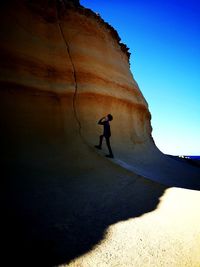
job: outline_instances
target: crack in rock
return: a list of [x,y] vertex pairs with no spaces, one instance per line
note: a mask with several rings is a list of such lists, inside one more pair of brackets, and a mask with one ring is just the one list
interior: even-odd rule
[[64,35],[64,33],[60,22],[58,19],[58,25],[63,39],[66,46],[69,57],[72,67],[74,80],[75,90],[73,97],[73,108],[75,117],[79,127],[79,132],[80,136],[82,136],[81,133],[81,124],[79,119],[78,116],[76,108],[76,100],[78,88],[77,78],[75,66],[73,62],[73,60],[70,52],[70,48],[68,43]]

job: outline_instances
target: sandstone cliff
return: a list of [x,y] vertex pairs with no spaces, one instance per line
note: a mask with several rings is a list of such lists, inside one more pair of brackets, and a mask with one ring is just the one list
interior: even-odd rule
[[[1,101],[1,113],[3,158],[8,161],[32,163],[41,165],[47,163],[62,164],[67,157],[70,167],[77,157],[85,158],[83,150],[93,147],[98,141],[98,137],[102,129],[96,124],[99,118],[109,113],[113,114],[114,118],[112,122],[112,146],[117,159],[117,163],[132,169],[134,164],[134,171],[152,179],[166,183],[169,177],[165,177],[165,168],[168,173],[170,168],[167,159],[156,147],[151,136],[150,113],[146,102],[130,71],[128,47],[120,42],[120,38],[115,30],[92,11],[84,8],[76,1],[9,1],[1,6],[1,61],[0,65]],[[179,163],[177,168],[182,168]]]
[[[34,238],[47,240],[49,235],[55,241],[58,248],[54,259],[49,259],[56,263],[64,262],[86,252],[101,239],[107,226],[121,220],[127,219],[131,216],[138,216],[153,209],[166,187],[151,182],[137,175],[159,182],[168,186],[182,186],[188,188],[199,188],[197,168],[187,166],[162,154],[156,147],[151,136],[151,117],[147,103],[130,71],[128,48],[122,43],[116,31],[92,11],[84,8],[76,1],[13,1],[1,4],[0,14],[1,19],[0,30],[0,87],[1,163],[5,171],[5,176],[12,199],[6,198],[11,210],[17,210],[20,216],[12,212],[10,222],[15,222],[20,231],[11,231],[16,238],[24,238],[24,244]],[[112,134],[111,142],[115,156],[114,160],[110,161],[104,158],[104,151],[98,153],[94,148],[102,129],[96,124],[99,118],[109,113],[115,117],[111,124]],[[71,245],[66,254],[63,250],[63,245]],[[128,186],[137,180],[137,188]],[[88,238],[85,229],[92,231]],[[146,208],[140,202],[149,203]],[[36,243],[31,249],[38,249]],[[78,225],[81,220],[84,226]],[[100,213],[105,214],[99,219]],[[145,190],[145,196],[140,193]],[[61,231],[62,225],[66,226]],[[106,216],[111,213],[112,217]]]
[[[121,141],[130,142],[134,144],[147,142],[151,141],[150,115],[147,104],[131,74],[129,66],[129,54],[125,45],[120,43],[120,39],[115,30],[94,13],[81,7],[75,7],[71,5],[58,5],[53,1],[53,6],[45,5],[30,2],[28,6],[20,2],[13,3],[12,7],[2,11],[3,23],[1,33],[1,82],[3,86],[2,95],[6,98],[12,93],[13,100],[9,100],[9,116],[10,125],[14,128],[15,138],[9,141],[11,149],[10,153],[17,145],[21,148],[17,151],[13,151],[17,158],[41,154],[50,149],[41,141],[40,146],[36,145],[40,140],[45,139],[45,143],[55,142],[63,139],[71,144],[75,138],[74,133],[78,131],[88,144],[96,144],[99,129],[96,122],[102,116],[112,112],[114,118],[112,126],[113,136],[113,147],[123,145]],[[15,146],[10,144],[16,140]],[[2,102],[7,106],[7,100]],[[51,152],[47,154],[51,157]]]

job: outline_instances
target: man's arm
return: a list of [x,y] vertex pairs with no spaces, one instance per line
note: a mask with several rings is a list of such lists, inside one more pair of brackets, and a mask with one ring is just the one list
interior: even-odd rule
[[105,124],[105,121],[102,121],[106,118],[105,117],[101,118],[98,122],[98,124],[103,125]]

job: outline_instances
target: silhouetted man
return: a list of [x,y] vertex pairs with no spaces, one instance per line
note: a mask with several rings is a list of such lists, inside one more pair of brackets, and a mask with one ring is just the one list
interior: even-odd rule
[[113,158],[114,157],[112,151],[110,144],[110,137],[111,135],[110,124],[109,122],[113,120],[113,116],[110,114],[107,115],[107,116],[100,119],[98,123],[99,125],[103,125],[104,126],[103,133],[104,134],[100,135],[99,143],[100,144],[95,146],[96,148],[101,149],[102,145],[103,138],[105,137],[107,146],[109,151],[109,154],[105,156],[111,158]]

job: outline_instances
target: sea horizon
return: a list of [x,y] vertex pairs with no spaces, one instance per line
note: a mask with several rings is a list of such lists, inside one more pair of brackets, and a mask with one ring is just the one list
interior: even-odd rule
[[196,156],[192,155],[193,156],[188,155],[184,155],[184,157],[190,157],[188,158],[193,159],[200,160],[200,156],[194,155]]
[[176,155],[166,154],[166,155],[174,157],[185,158],[197,160],[200,160],[200,155]]

